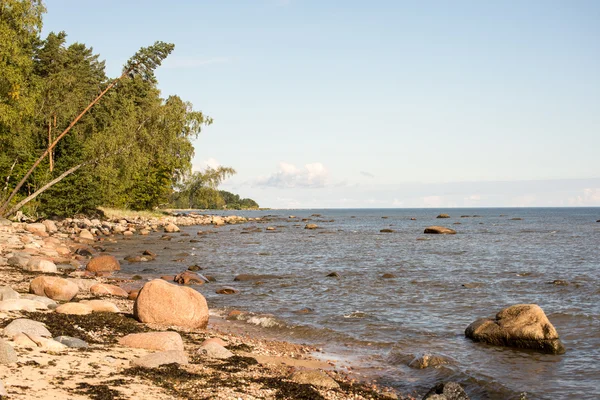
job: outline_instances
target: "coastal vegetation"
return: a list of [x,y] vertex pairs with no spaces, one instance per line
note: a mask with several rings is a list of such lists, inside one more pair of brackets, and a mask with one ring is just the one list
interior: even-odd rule
[[159,42],[141,49],[127,61],[120,76],[112,80],[106,75],[104,62],[91,46],[76,42],[68,44],[66,32],[50,32],[45,39],[41,37],[42,21],[45,8],[41,0],[3,0],[0,4],[0,180],[0,216],[10,216],[22,208],[29,214],[44,216],[66,216],[94,211],[100,206],[137,210],[147,210],[184,203],[182,199],[206,208],[220,208],[226,204],[215,186],[235,171],[226,167],[191,173],[191,161],[195,151],[191,141],[213,120],[176,95],[161,97],[154,71],[174,49],[174,44]]

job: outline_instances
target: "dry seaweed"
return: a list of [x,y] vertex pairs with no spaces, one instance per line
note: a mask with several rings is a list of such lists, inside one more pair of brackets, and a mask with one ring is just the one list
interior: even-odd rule
[[149,330],[142,324],[132,318],[122,314],[106,312],[96,312],[86,315],[73,315],[53,313],[25,312],[25,317],[45,324],[53,336],[67,336],[76,337],[90,343],[116,343],[120,337],[132,333],[145,332]]

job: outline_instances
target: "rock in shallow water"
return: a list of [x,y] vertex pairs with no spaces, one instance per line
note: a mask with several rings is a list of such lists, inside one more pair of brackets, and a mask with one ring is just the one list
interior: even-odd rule
[[462,387],[458,383],[452,382],[443,382],[438,384],[429,391],[423,398],[423,400],[469,400],[469,398]]
[[429,226],[431,227],[427,227],[424,231],[425,234],[456,234],[456,231],[452,229],[444,227],[438,226]]
[[556,354],[565,354],[565,348],[559,338],[557,331],[547,318],[544,312],[537,304],[519,304],[501,310],[494,319],[483,318],[474,322],[465,329],[465,336],[477,342],[482,342],[494,345],[531,349],[545,353]]

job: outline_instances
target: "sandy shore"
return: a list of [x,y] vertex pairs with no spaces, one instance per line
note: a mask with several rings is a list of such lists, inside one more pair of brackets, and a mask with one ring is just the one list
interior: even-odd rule
[[[0,327],[4,328],[14,320],[22,318],[43,322],[53,337],[66,336],[80,338],[88,344],[87,348],[53,347],[41,340],[13,339],[4,333],[2,341],[16,351],[16,361],[0,365],[0,396],[13,399],[288,399],[382,399],[409,398],[371,384],[359,382],[344,372],[333,362],[322,361],[327,357],[314,357],[315,349],[304,345],[268,340],[257,335],[249,336],[226,319],[211,316],[208,329],[192,330],[175,326],[159,326],[140,323],[132,315],[134,301],[123,297],[94,295],[88,289],[97,282],[126,286],[136,282],[104,276],[93,276],[82,269],[90,258],[74,252],[83,245],[91,247],[97,245],[101,229],[112,240],[120,238],[108,224],[100,224],[97,230],[73,227],[72,221],[58,229],[42,230],[39,225],[9,223],[5,219],[0,226],[0,286],[9,287],[23,297],[30,291],[30,282],[41,274],[71,279],[78,284],[79,290],[72,302],[100,299],[114,303],[119,313],[95,312],[85,315],[60,314],[53,310],[56,305],[31,311],[5,306],[0,300]],[[137,366],[138,361],[156,351],[139,348],[123,347],[118,340],[129,333],[173,331],[181,336],[188,363],[171,363],[152,368]],[[49,260],[60,267],[56,273],[43,273],[29,271],[15,262],[15,257]],[[213,358],[201,350],[204,340],[218,338],[233,355],[224,359]],[[83,239],[78,229],[92,231],[93,239]],[[161,222],[143,223],[148,229],[161,226]],[[137,233],[134,225],[116,231]],[[171,219],[164,224],[178,222]]]

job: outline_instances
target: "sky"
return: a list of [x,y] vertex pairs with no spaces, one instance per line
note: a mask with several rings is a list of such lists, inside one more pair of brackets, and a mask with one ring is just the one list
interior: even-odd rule
[[108,76],[119,76],[123,64],[139,49],[157,40],[175,43],[175,50],[156,72],[163,97],[175,93],[215,120],[195,141],[194,169],[220,165],[236,168],[237,174],[223,183],[222,188],[256,200],[264,208],[322,208],[600,206],[600,1],[484,1],[224,0],[220,1],[48,0],[43,33],[66,30],[69,42],[83,42],[105,58]]

